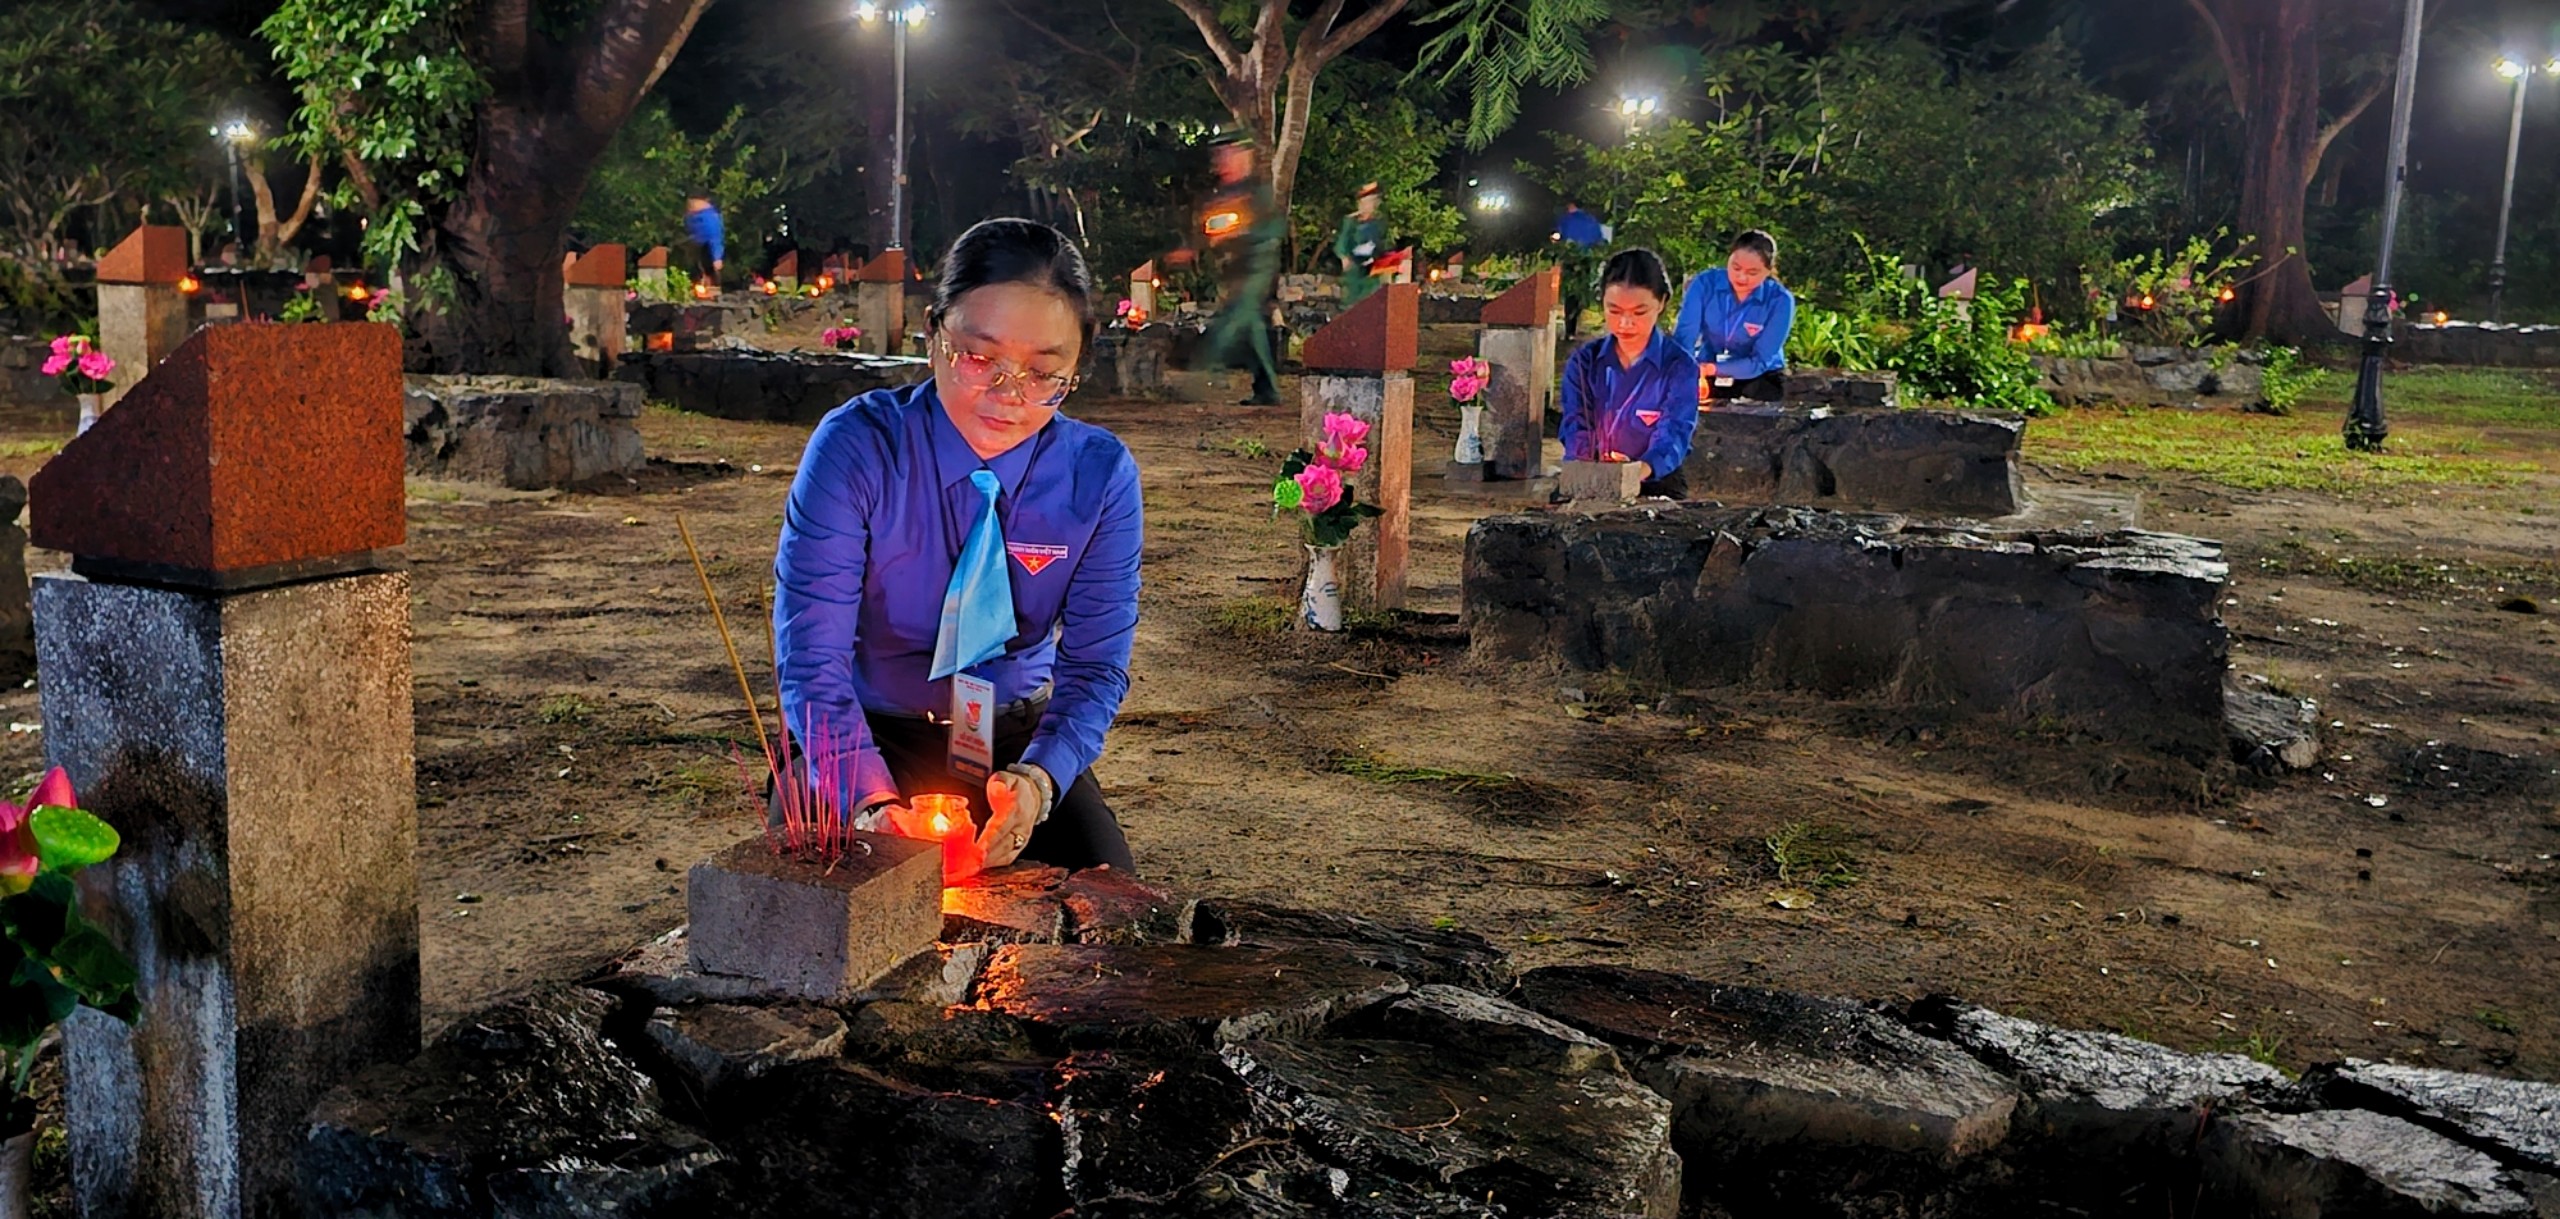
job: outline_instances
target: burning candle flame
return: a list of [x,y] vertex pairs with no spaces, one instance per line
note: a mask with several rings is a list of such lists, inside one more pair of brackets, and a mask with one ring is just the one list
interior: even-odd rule
[[192,274],[185,274],[177,282],[177,287],[181,294],[192,295],[200,291],[202,285],[200,280]]
[[950,829],[950,821],[946,815],[938,813],[933,816],[932,823],[933,832],[938,835],[947,835]]

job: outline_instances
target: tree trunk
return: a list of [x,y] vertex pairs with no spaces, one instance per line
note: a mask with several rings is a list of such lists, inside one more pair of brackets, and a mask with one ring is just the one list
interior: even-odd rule
[[602,0],[584,28],[558,44],[536,29],[529,0],[489,0],[482,10],[480,33],[493,90],[479,109],[473,156],[459,196],[438,220],[434,258],[452,276],[452,300],[433,302],[418,314],[436,371],[583,377],[569,341],[562,270],[568,226],[594,168],[647,89],[661,76],[711,0]]
[[276,202],[262,159],[252,158],[246,167],[255,202],[258,225],[255,262],[271,268],[280,264],[284,247],[291,242],[310,215],[317,201],[321,179],[321,159],[316,155],[308,160],[304,185],[294,210],[289,216],[278,217]]
[[2318,36],[2321,0],[2218,0],[2213,13],[2235,104],[2243,117],[2244,164],[2238,224],[2258,262],[2244,282],[2231,316],[2241,336],[2294,344],[2332,339],[2339,333],[2323,307],[2306,258],[2304,228],[2306,198],[2321,136]]

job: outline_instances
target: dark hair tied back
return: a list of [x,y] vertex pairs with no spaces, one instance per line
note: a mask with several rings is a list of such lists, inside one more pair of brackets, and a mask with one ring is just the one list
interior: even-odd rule
[[1672,297],[1668,272],[1662,259],[1650,249],[1638,247],[1619,251],[1610,257],[1604,265],[1600,281],[1603,292],[1609,286],[1622,284],[1647,289],[1666,302]]
[[938,331],[952,308],[970,292],[995,284],[1022,283],[1047,289],[1061,296],[1075,312],[1083,332],[1089,340],[1095,325],[1092,281],[1086,262],[1075,244],[1056,228],[1027,218],[999,218],[982,221],[969,228],[954,242],[945,256],[928,316],[929,324]]
[[1778,261],[1777,243],[1770,234],[1762,230],[1752,229],[1737,235],[1730,247],[1730,252],[1750,251],[1756,254],[1768,268],[1774,271]]

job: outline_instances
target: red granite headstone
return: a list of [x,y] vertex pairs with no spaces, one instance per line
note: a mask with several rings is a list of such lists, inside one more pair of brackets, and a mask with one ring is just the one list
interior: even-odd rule
[[1385,285],[1311,335],[1302,346],[1302,361],[1309,372],[1381,372],[1410,370],[1418,359],[1418,323],[1419,287],[1408,283]]
[[146,225],[137,228],[96,264],[96,282],[131,284],[177,284],[188,272],[188,251],[186,230],[173,226]]
[[1548,325],[1560,302],[1560,268],[1552,267],[1527,277],[1483,306],[1480,316],[1480,325],[1534,327]]
[[623,287],[628,280],[626,247],[615,242],[595,246],[569,264],[565,279],[566,286],[574,287]]
[[641,270],[662,269],[669,267],[669,248],[662,245],[651,248],[640,257],[636,267]]
[[1129,279],[1133,282],[1145,282],[1152,283],[1160,276],[1154,260],[1150,259],[1130,272]]
[[904,281],[907,276],[905,254],[902,249],[891,249],[883,252],[865,263],[856,274],[855,278],[860,282],[895,283]]
[[799,275],[797,250],[785,251],[774,264],[771,273],[771,279],[791,279],[796,281]]
[[1937,294],[1943,298],[1951,298],[1968,301],[1976,298],[1978,279],[1978,270],[1969,268],[1946,283],[1940,286]]
[[72,441],[30,478],[31,536],[37,546],[71,552],[76,572],[206,588],[240,588],[374,566],[374,554],[405,542],[402,350],[397,330],[379,323],[208,326],[192,335],[87,432]]

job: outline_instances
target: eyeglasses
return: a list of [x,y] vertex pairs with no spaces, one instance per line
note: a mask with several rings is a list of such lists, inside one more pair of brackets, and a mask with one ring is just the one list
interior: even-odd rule
[[1016,398],[1029,405],[1054,406],[1062,402],[1081,382],[1074,374],[1046,374],[1019,367],[1009,367],[994,357],[961,350],[952,345],[946,335],[937,335],[936,340],[946,363],[957,381],[972,389],[993,394],[1012,386]]

